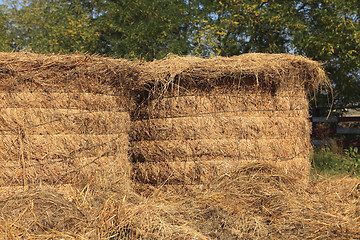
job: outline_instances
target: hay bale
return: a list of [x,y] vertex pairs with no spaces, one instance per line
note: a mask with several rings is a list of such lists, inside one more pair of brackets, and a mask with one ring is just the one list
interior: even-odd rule
[[128,159],[128,134],[130,122],[129,116],[127,112],[94,111],[70,109],[20,108],[7,108],[0,111],[0,126],[2,134],[0,145],[0,186],[9,185],[26,184],[43,182],[64,184],[76,182],[79,178],[90,179],[98,175],[114,180],[117,176],[128,175],[130,167]]
[[201,59],[192,57],[176,57],[141,65],[137,100],[141,106],[132,113],[132,117],[135,121],[131,135],[134,177],[143,182],[155,184],[165,183],[170,184],[194,184],[211,182],[215,178],[225,174],[230,174],[242,165],[251,162],[267,162],[282,169],[290,174],[294,174],[301,179],[308,179],[310,170],[309,156],[310,152],[310,123],[308,119],[308,92],[328,83],[320,64],[298,56],[287,55],[248,54],[230,58]]
[[[75,92],[88,93],[119,94],[127,94],[125,88],[130,80],[132,71],[130,69],[137,63],[121,59],[115,59],[92,56],[84,54],[58,55],[51,54],[15,53],[10,53],[0,52],[0,92],[21,91]],[[124,107],[131,102],[124,101],[120,104]]]
[[49,135],[30,135],[23,137],[12,135],[2,136],[2,142],[0,142],[1,149],[0,158],[0,168],[2,169],[0,177],[1,180],[0,185],[16,185],[21,184],[25,181],[27,184],[32,183],[46,182],[51,183],[71,183],[80,176],[88,178],[93,177],[104,169],[108,169],[109,173],[116,170],[128,171],[129,165],[127,160],[128,140],[128,136],[125,134],[103,135],[69,134]]
[[94,111],[98,110],[107,111],[122,111],[127,108],[123,107],[130,101],[127,99],[122,99],[115,95],[97,93],[79,92],[71,92],[37,91],[23,91],[21,92],[17,91],[13,92],[0,92],[0,103],[1,109],[6,108],[26,108],[67,109],[90,110]]
[[[134,165],[136,179],[146,182],[157,183],[165,181],[172,184],[186,183],[191,184],[208,182],[215,178],[224,174],[229,174],[239,166],[250,161],[265,161],[275,165],[283,161],[287,162],[292,161],[302,162],[302,171],[295,172],[304,178],[309,174],[310,164],[308,160],[310,147],[309,135],[310,131],[310,124],[307,117],[307,109],[302,106],[301,110],[268,109],[238,110],[211,112],[196,115],[192,113],[187,116],[183,111],[182,116],[145,119],[136,121],[133,125],[132,138],[132,146],[133,158],[137,160]],[[303,97],[305,105],[307,107],[307,100]],[[151,111],[158,113],[155,109]],[[197,105],[201,106],[201,102]]]
[[271,114],[275,111],[286,111],[293,116],[297,116],[302,113],[308,114],[306,112],[302,112],[304,101],[307,102],[307,99],[304,99],[304,89],[296,89],[296,91],[290,92],[279,92],[273,96],[267,92],[254,90],[239,89],[239,90],[233,93],[219,93],[215,91],[212,91],[204,93],[195,93],[192,95],[182,95],[175,92],[174,96],[163,96],[160,101],[153,100],[148,103],[143,103],[143,107],[137,110],[136,114],[140,116],[141,119],[148,118],[170,118],[181,117],[185,112],[187,116],[192,115],[199,116],[219,113],[223,114],[252,115],[257,115],[261,114],[266,116]]
[[0,187],[43,183],[52,184],[86,184],[96,178],[101,182],[109,184],[119,178],[129,177],[130,165],[128,159],[128,134],[130,126],[130,119],[127,111],[133,104],[126,88],[132,62],[124,60],[118,60],[85,55],[47,55],[24,53],[0,53]]

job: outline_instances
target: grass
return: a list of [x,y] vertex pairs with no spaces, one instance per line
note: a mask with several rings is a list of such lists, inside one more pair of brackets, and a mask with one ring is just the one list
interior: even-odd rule
[[314,155],[312,163],[313,167],[315,173],[322,175],[331,176],[340,176],[347,175],[353,177],[360,177],[360,153],[358,147],[351,147],[344,149],[334,145],[332,146],[326,146],[316,147],[314,150]]

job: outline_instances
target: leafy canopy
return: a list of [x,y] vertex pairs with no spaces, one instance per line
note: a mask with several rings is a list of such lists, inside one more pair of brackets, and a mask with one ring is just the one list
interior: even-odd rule
[[88,14],[82,6],[80,1],[60,1],[54,0],[50,1],[44,0],[25,0],[20,2],[16,1],[10,2],[9,17],[11,20],[12,33],[14,46],[17,50],[31,51],[39,53],[50,52],[70,52],[81,51],[96,52],[97,44],[99,37],[99,32],[97,32],[96,26],[92,24]]

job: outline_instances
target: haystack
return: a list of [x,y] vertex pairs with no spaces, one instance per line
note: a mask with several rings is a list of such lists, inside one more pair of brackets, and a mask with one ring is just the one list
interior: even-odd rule
[[123,83],[127,76],[131,62],[84,55],[72,55],[66,56],[23,53],[0,53],[0,187],[39,184],[62,184],[87,183],[100,176],[101,181],[111,182],[128,175],[130,171],[130,164],[128,160],[128,147],[129,115],[126,111],[131,104],[130,98],[126,93]]
[[221,57],[209,59],[171,56],[164,60],[143,64],[138,69],[139,73],[136,89],[137,100],[139,107],[131,114],[134,121],[131,137],[134,178],[142,182],[157,184],[194,184],[211,182],[216,177],[227,176],[239,167],[251,162],[265,162],[280,168],[288,174],[294,175],[303,180],[308,178],[310,170],[309,156],[310,152],[310,123],[308,119],[308,93],[322,85],[328,85],[328,80],[320,63],[301,57],[288,54],[245,54],[240,56],[225,58]]

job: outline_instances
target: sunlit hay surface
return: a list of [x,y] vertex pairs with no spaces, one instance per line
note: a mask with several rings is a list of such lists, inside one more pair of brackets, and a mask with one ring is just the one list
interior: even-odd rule
[[[1,133],[0,152],[0,186],[36,184],[43,182],[54,184],[65,184],[74,182],[74,179],[83,178],[85,182],[89,179],[96,177],[100,177],[111,182],[118,175],[129,175],[130,165],[128,158],[128,147],[129,143],[128,134],[130,127],[130,121],[129,114],[118,103],[119,96],[102,94],[103,99],[96,94],[70,93],[34,92],[15,92],[4,94],[9,97],[0,99],[0,129]],[[13,103],[8,99],[14,99]]]
[[33,187],[42,184],[54,184],[59,186],[69,184],[85,184],[90,181],[94,181],[108,184],[130,175],[130,163],[128,159],[128,133],[130,129],[130,119],[128,111],[132,104],[132,100],[128,93],[126,82],[130,80],[131,68],[134,62],[87,55],[83,54],[63,55],[20,53],[0,53],[0,187],[14,186]]
[[[114,59],[87,55],[85,54],[59,55],[50,54],[16,53],[10,53],[0,52],[0,92],[19,91],[50,91],[96,93],[111,94],[118,93],[127,94],[124,90],[126,79],[130,78],[133,71],[129,69],[136,63],[122,59]],[[127,102],[121,103],[126,106]]]
[[0,237],[11,239],[178,239],[358,239],[360,224],[360,180],[345,177],[337,179],[319,178],[306,186],[298,183],[295,179],[271,166],[262,164],[249,164],[226,176],[216,179],[207,186],[200,185],[193,188],[172,188],[166,185],[157,187],[136,183],[127,190],[121,185],[113,184],[111,188],[99,189],[97,184],[89,182],[83,189],[72,189],[67,198],[57,193],[55,187],[43,185],[35,189],[19,189],[10,196],[2,196],[0,200]]
[[182,95],[189,93],[208,91],[215,91],[219,93],[228,93],[235,90],[255,86],[258,88],[265,89],[274,86],[280,89],[285,88],[293,88],[297,86],[305,87],[307,90],[316,89],[322,86],[330,87],[330,83],[320,63],[301,56],[286,54],[271,54],[252,53],[229,57],[219,57],[206,59],[190,56],[182,57],[170,55],[165,59],[142,64],[137,67],[138,81],[133,82],[138,92],[142,92],[146,95],[138,96],[140,100],[147,100],[146,96],[154,99],[161,98],[175,92]]

